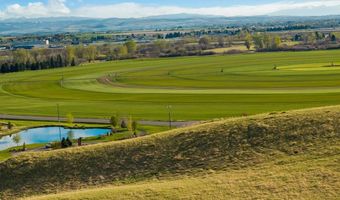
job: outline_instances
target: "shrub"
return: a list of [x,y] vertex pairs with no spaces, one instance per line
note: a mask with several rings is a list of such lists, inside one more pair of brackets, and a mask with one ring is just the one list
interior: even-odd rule
[[66,117],[67,119],[67,123],[72,124],[73,124],[74,120],[74,115],[73,117],[72,113],[68,113]]
[[126,127],[127,129],[127,125],[124,118],[121,122],[120,127],[125,129]]
[[14,125],[10,122],[7,123],[7,127],[10,131],[12,129]]
[[112,127],[117,127],[118,123],[118,121],[119,121],[117,116],[115,115],[116,116],[111,116],[110,121],[110,125],[111,123]]

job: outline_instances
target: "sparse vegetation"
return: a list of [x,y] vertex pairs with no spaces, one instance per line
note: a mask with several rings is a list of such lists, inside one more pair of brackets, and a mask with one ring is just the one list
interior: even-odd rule
[[[227,188],[239,188],[232,193],[225,189],[211,190],[216,192],[215,197],[231,197],[240,198],[248,196],[252,193],[258,197],[283,197],[292,198],[302,190],[308,196],[335,198],[339,195],[336,190],[339,186],[339,178],[337,161],[339,153],[339,107],[331,107],[306,110],[277,113],[223,120],[135,139],[52,152],[30,153],[25,153],[0,164],[1,179],[0,187],[3,198],[18,196],[47,193],[64,190],[93,186],[98,186],[114,182],[122,186],[108,193],[127,195],[125,187],[133,188],[137,187],[148,188],[146,182],[156,178],[162,181],[152,183],[158,186],[160,191],[169,191],[173,184],[181,183],[188,198],[194,198],[195,194],[202,195],[206,193],[198,187],[192,190],[190,185],[204,180],[207,188],[222,187],[227,180],[230,184]],[[100,199],[111,189],[91,190],[91,197]],[[242,187],[245,183],[265,185],[256,187],[255,192],[248,187]],[[153,190],[150,194],[164,198],[164,193],[158,193]],[[85,191],[71,198],[79,198],[89,193]],[[214,182],[214,177],[219,179],[223,176],[223,182]],[[214,173],[211,178],[205,179],[205,174]],[[20,179],[13,184],[13,178],[20,175]],[[327,177],[323,182],[318,181],[320,176]],[[142,181],[138,186],[131,183]],[[261,174],[274,174],[271,176],[261,176]],[[293,188],[299,183],[299,190]],[[268,193],[270,182],[271,191],[277,191]],[[169,193],[169,198],[177,198]],[[288,171],[294,172],[292,177]],[[231,177],[237,177],[239,181]],[[226,172],[231,173],[229,177]],[[59,168],[54,166],[64,166]],[[320,184],[315,185],[316,181]]]

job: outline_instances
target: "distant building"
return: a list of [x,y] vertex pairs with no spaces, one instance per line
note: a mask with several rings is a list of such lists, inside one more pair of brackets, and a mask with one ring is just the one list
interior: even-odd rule
[[49,40],[45,40],[45,45],[47,46],[51,45],[50,44]]

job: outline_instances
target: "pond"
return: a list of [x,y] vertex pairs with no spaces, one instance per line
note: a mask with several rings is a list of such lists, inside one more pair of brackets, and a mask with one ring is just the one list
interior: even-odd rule
[[[39,127],[41,128],[34,128],[25,130],[18,133],[7,136],[0,138],[0,150],[4,150],[18,145],[21,146],[24,142],[27,146],[28,144],[47,143],[55,141],[60,141],[60,137],[59,128],[61,133],[61,137],[76,139],[80,137],[84,138],[88,137],[104,135],[111,131],[111,129],[105,128],[97,128],[73,129],[61,127]],[[18,144],[16,143],[14,138],[19,140]],[[20,137],[14,137],[18,135]]]

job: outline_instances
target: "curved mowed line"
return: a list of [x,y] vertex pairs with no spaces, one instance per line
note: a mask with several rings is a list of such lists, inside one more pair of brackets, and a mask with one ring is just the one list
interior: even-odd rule
[[[91,64],[78,67],[17,73],[1,75],[0,80],[2,87],[0,94],[1,107],[0,112],[8,114],[20,114],[55,115],[55,105],[60,103],[63,113],[73,112],[77,117],[107,117],[117,112],[126,115],[131,115],[141,119],[165,120],[167,116],[166,105],[171,104],[174,109],[174,118],[178,120],[209,119],[209,118],[239,115],[243,113],[249,114],[277,110],[283,110],[336,104],[340,103],[340,70],[336,68],[321,70],[317,68],[331,62],[340,63],[340,51],[319,51],[315,52],[304,52],[266,53],[247,55],[218,56],[159,59],[132,60]],[[101,82],[97,80],[101,77],[110,77],[111,82]],[[276,64],[280,70],[272,70]],[[116,81],[115,74],[119,74]]]
[[[340,72],[339,68],[331,67],[325,67],[327,63],[319,63],[315,64],[310,64],[283,66],[276,70],[266,68],[261,70],[251,69],[253,70],[247,71],[242,68],[251,68],[248,66],[232,67],[223,69],[223,71],[217,72],[216,68],[204,70],[201,65],[182,68],[177,69],[177,66],[169,69],[168,73],[164,73],[163,67],[154,68],[131,70],[113,77],[109,76],[104,78],[111,81],[104,82],[89,80],[66,80],[63,86],[70,89],[112,93],[128,93],[126,94],[141,93],[172,94],[274,94],[281,94],[285,93],[289,94],[306,93],[335,93],[340,92],[340,82],[339,80]],[[310,71],[314,72],[331,71],[331,73],[318,74],[309,74]],[[295,71],[304,71],[304,74],[296,74]]]

